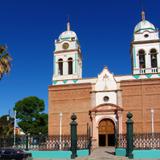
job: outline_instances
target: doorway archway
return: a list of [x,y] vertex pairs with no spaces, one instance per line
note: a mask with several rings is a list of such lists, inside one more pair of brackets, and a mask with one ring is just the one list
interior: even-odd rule
[[104,119],[100,121],[99,124],[98,128],[99,140],[99,146],[114,146],[115,144],[115,126],[114,122],[110,119]]

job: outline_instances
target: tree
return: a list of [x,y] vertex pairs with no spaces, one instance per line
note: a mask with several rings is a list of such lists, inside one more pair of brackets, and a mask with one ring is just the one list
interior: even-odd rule
[[10,70],[10,64],[11,58],[9,54],[8,55],[7,50],[5,46],[0,45],[0,80],[2,78],[4,74],[8,73]]
[[8,115],[4,115],[0,117],[0,138],[5,138],[13,135],[14,125],[14,118],[13,118]]
[[44,102],[43,100],[38,98],[34,96],[29,96],[31,97],[27,97],[17,102],[16,103],[14,109],[15,111],[16,109],[17,114],[16,116],[18,120],[18,124],[21,129],[26,133],[30,133],[31,135],[46,134],[48,133],[48,115],[44,113],[43,112],[45,107]]

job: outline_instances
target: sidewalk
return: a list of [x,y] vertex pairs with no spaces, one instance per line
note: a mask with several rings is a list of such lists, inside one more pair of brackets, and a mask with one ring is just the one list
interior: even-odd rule
[[[114,154],[115,148],[113,147],[101,147],[99,148],[98,148],[92,151],[91,155],[90,156],[82,157],[78,157],[74,160],[130,160],[126,157],[115,156]],[[44,159],[45,158],[40,159],[36,158],[38,159],[32,159],[35,160],[70,160],[70,158],[66,158],[60,159],[61,158],[50,159],[52,158]],[[160,159],[146,159],[149,160],[160,160]],[[144,159],[133,159],[136,160],[146,160]]]
[[[82,157],[78,157],[74,160],[128,160],[128,158],[124,157],[118,157],[114,155],[115,148],[113,147],[102,147],[95,149],[91,154],[90,156]],[[70,160],[69,158],[57,159],[59,158],[55,159],[47,158],[49,159],[33,159],[36,160]]]
[[[79,157],[75,159],[77,160],[131,160],[126,157],[115,156],[114,154],[115,148],[113,147],[101,147],[96,149],[91,153],[91,155],[87,157]],[[147,160],[145,159],[132,159],[135,160]],[[160,160],[160,159],[146,159],[149,160]]]

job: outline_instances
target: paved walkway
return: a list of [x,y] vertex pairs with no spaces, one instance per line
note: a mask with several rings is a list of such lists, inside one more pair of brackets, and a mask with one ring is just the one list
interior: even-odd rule
[[128,160],[128,158],[124,157],[119,157],[114,155],[115,148],[113,147],[102,147],[95,149],[91,154],[91,155],[87,157],[79,157],[75,159],[77,160]]

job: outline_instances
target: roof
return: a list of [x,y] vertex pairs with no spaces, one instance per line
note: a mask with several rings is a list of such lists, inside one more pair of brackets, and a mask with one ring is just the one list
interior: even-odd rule
[[154,25],[148,21],[147,20],[143,20],[141,21],[136,25],[134,29],[134,33],[144,31],[146,30],[151,31],[155,31],[156,29]]
[[61,33],[59,37],[60,40],[69,40],[73,38],[74,40],[78,40],[77,36],[75,32],[70,30],[70,22],[68,22],[67,25],[67,30]]

